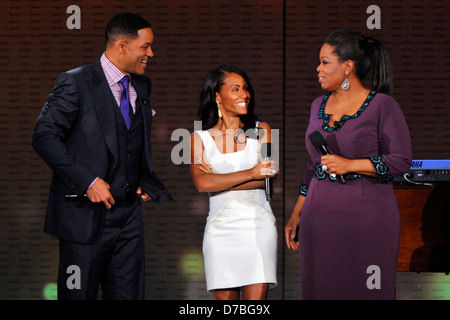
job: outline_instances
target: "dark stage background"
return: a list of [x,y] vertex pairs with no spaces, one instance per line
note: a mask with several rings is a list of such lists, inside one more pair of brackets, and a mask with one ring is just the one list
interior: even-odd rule
[[[58,74],[69,69],[92,62],[102,54],[104,47],[104,29],[107,22],[114,14],[124,11],[136,12],[151,21],[155,35],[154,56],[147,74],[153,81],[152,105],[156,112],[152,131],[156,170],[176,199],[172,204],[158,205],[149,202],[144,205],[144,219],[146,231],[147,299],[212,299],[205,291],[201,244],[208,207],[207,195],[198,193],[190,179],[188,164],[175,165],[171,160],[171,150],[180,142],[171,140],[172,132],[180,127],[193,132],[202,82],[209,70],[222,64],[236,64],[248,73],[255,89],[258,116],[280,132],[281,174],[274,188],[273,210],[277,218],[279,238],[278,273],[279,286],[270,292],[270,299],[300,299],[299,253],[285,251],[283,228],[295,201],[307,158],[304,142],[310,103],[322,93],[316,79],[319,49],[327,34],[337,28],[350,27],[378,38],[386,44],[391,52],[395,78],[395,97],[402,107],[411,131],[415,159],[450,159],[450,114],[448,96],[450,65],[450,21],[447,17],[450,7],[450,1],[391,1],[235,0],[195,1],[156,0],[136,1],[21,1],[1,0],[0,8],[0,299],[54,299],[58,263],[58,241],[42,231],[51,172],[31,148],[31,136],[35,121]],[[365,13],[369,5],[379,5],[382,29],[369,30],[366,23],[373,13]],[[77,5],[81,10],[81,29],[69,29],[66,23],[73,12],[65,12],[70,5]]]

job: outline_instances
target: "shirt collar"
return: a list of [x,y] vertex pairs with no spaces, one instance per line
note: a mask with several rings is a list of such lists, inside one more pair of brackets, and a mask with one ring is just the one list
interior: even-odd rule
[[101,65],[105,74],[106,78],[110,87],[118,83],[118,81],[122,79],[123,77],[127,75],[129,76],[129,74],[125,74],[120,71],[106,56],[105,51],[100,58]]

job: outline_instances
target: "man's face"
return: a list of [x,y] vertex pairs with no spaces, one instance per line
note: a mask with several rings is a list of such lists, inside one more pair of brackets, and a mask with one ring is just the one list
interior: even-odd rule
[[152,46],[154,38],[151,28],[146,28],[138,30],[138,37],[133,39],[128,39],[126,42],[126,47],[121,58],[122,59],[121,64],[123,67],[122,71],[127,73],[144,74],[149,61],[153,56]]

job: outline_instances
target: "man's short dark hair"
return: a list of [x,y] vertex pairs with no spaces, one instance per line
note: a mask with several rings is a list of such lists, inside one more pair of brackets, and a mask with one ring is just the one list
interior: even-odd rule
[[107,45],[116,41],[118,36],[122,36],[126,37],[135,38],[138,36],[138,30],[146,28],[151,28],[151,24],[146,20],[138,15],[131,13],[126,12],[115,15],[108,23],[106,29],[105,35]]

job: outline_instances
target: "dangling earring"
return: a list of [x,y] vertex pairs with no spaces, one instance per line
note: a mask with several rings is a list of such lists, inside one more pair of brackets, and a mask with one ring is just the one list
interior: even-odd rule
[[217,103],[218,113],[219,118],[222,118],[222,112],[221,112],[219,103]]
[[350,84],[348,80],[348,76],[349,75],[345,74],[345,79],[341,85],[342,89],[345,91],[347,91],[349,89],[350,85]]

